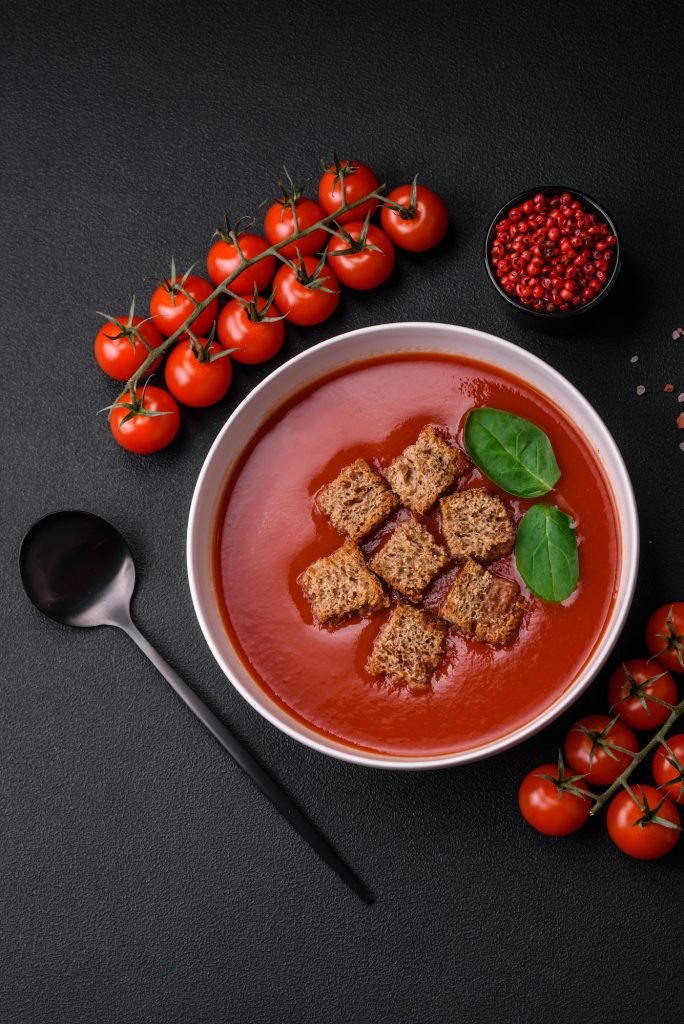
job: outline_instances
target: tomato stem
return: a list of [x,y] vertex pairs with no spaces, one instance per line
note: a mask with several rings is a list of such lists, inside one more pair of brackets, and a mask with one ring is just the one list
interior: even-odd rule
[[645,760],[653,750],[661,744],[674,724],[684,713],[684,700],[672,707],[670,715],[664,724],[651,738],[641,750],[633,754],[630,763],[625,769],[605,791],[596,797],[589,815],[594,816],[610,799],[619,788],[626,788],[627,781],[635,768]]
[[[302,229],[297,225],[294,233],[251,258],[242,258],[240,263],[204,300],[197,302],[194,308],[182,325],[155,348],[150,349],[145,360],[128,381],[120,397],[128,393],[134,393],[140,381],[156,360],[168,350],[214,300],[223,294],[230,294],[229,287],[242,272],[266,258],[273,256],[279,258],[280,250],[296,241],[321,229],[328,230],[328,225],[341,215],[375,198],[382,198],[383,184],[372,192],[348,203],[345,199],[342,205],[333,213]],[[172,271],[172,285],[176,283],[175,264]],[[182,288],[189,272],[180,280]]]
[[380,197],[382,205],[392,210],[399,215],[402,220],[410,220],[415,219],[416,215],[417,201],[417,174],[412,182],[408,206]]

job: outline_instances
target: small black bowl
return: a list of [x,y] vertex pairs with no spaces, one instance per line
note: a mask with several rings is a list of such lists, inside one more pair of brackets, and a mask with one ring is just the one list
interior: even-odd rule
[[[494,217],[486,234],[484,256],[485,267],[490,280],[498,294],[515,310],[539,321],[546,321],[549,327],[555,322],[568,320],[596,309],[610,293],[620,272],[622,257],[622,247],[620,235],[614,220],[601,204],[586,194],[574,188],[554,185],[537,187],[525,190],[509,199],[499,210]],[[491,263],[490,253],[494,238],[497,223],[503,219],[511,208],[519,205],[539,193],[549,196],[561,195],[566,192],[583,203],[588,212],[594,213],[606,223],[617,240],[614,250],[614,257],[609,276],[603,287],[592,300],[585,304],[551,313],[534,309],[521,303],[517,298],[507,293],[501,286]]]

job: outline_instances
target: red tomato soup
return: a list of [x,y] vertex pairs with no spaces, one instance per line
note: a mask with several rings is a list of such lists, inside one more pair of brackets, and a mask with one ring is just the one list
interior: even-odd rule
[[[289,713],[323,734],[362,750],[420,757],[458,752],[503,737],[548,708],[572,683],[600,639],[616,593],[620,560],[618,523],[610,489],[596,456],[564,413],[526,383],[504,372],[470,360],[424,355],[358,363],[304,391],[275,412],[243,456],[227,486],[217,521],[215,556],[216,587],[227,632],[253,678]],[[574,519],[579,546],[580,582],[574,594],[562,604],[547,604],[532,596],[517,575],[513,554],[490,566],[495,573],[518,581],[527,606],[519,637],[506,649],[486,645],[450,630],[446,655],[427,689],[420,692],[376,678],[365,669],[374,639],[390,612],[350,620],[333,629],[316,626],[296,577],[314,560],[331,553],[344,541],[314,505],[315,492],[354,459],[363,458],[378,470],[398,455],[428,422],[446,429],[460,445],[465,414],[477,405],[503,409],[531,420],[549,435],[562,473],[557,488],[542,500],[556,504]],[[454,578],[457,566],[440,575],[426,593],[425,605],[435,610]],[[367,556],[407,512],[402,509],[361,546]],[[457,490],[484,482],[494,491],[498,490],[474,468],[457,482]],[[515,499],[500,492],[517,522],[532,502]],[[433,510],[422,520],[439,535],[439,514]]]

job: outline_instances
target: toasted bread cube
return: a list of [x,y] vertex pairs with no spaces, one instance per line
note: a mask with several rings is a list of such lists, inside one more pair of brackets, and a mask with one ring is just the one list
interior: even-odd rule
[[373,556],[369,567],[389,585],[415,603],[419,603],[426,588],[432,580],[449,562],[449,557],[445,548],[435,540],[431,533],[422,525],[412,519],[395,528],[386,544]]
[[414,608],[404,603],[399,603],[387,623],[382,627],[375,640],[368,664],[369,671],[376,675],[385,675],[395,682],[408,684],[411,688],[421,688],[427,686],[443,655],[447,629],[446,624],[423,610]]
[[520,628],[524,610],[524,602],[517,583],[495,575],[470,558],[463,566],[450,589],[440,610],[441,616],[467,634],[474,635],[477,639],[491,644],[504,646],[512,643]]
[[357,542],[381,523],[397,507],[398,501],[385,482],[363,459],[359,459],[342,470],[335,480],[323,487],[317,494],[316,501],[319,508],[330,520],[334,528]]
[[469,465],[467,458],[459,448],[451,446],[434,427],[427,425],[421,430],[416,442],[405,449],[383,472],[393,491],[399,496],[402,503],[413,511],[421,514],[426,512],[453,484],[456,479],[465,472]]
[[457,492],[441,499],[440,505],[442,532],[451,556],[459,560],[471,558],[481,562],[491,562],[510,554],[515,542],[515,530],[510,514],[501,498],[484,487],[478,487]]
[[336,624],[353,614],[364,616],[389,606],[389,601],[376,577],[368,570],[361,551],[354,542],[348,541],[331,555],[317,560],[300,574],[298,582],[312,609],[315,619],[322,624]]

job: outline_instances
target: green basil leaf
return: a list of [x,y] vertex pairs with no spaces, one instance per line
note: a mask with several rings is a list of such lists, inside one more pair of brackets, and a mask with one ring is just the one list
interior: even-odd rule
[[570,596],[576,588],[579,577],[579,566],[576,536],[570,517],[555,506],[536,504],[527,511],[518,525],[515,553],[518,571],[530,591],[547,602],[560,602]]
[[539,497],[552,489],[560,478],[560,471],[550,441],[546,434],[531,422],[508,412],[485,407],[472,409],[467,417],[464,435],[465,445],[471,459],[480,470],[498,486],[512,495],[525,498]]

